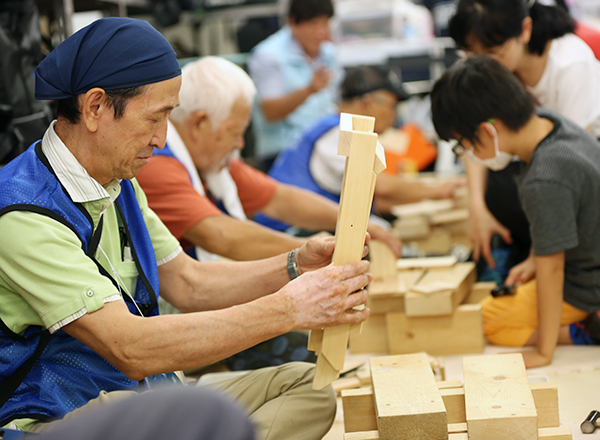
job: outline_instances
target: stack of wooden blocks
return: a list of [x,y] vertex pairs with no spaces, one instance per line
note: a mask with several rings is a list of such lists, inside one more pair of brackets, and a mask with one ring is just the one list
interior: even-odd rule
[[467,223],[469,215],[466,186],[456,190],[456,195],[453,199],[439,200],[427,200],[416,203],[394,206],[391,211],[398,219],[393,223],[393,228],[396,233],[406,244],[415,246],[421,253],[429,253],[448,254],[454,245],[463,245],[470,249],[471,243],[467,236]]
[[[371,270],[375,280],[368,286],[369,296],[367,305],[371,310],[371,315],[363,325],[361,333],[351,333],[349,346],[352,353],[378,353],[401,354],[423,351],[433,355],[479,353],[483,351],[484,343],[480,301],[495,287],[495,283],[475,283],[475,266],[473,262],[457,263],[452,257],[446,258],[443,264],[436,258],[427,259],[422,263],[431,267],[397,269],[397,261],[391,250],[382,243],[373,240],[370,245]],[[398,261],[405,266],[407,259]]]
[[464,372],[464,387],[460,381],[436,382],[427,357],[424,353],[406,355],[375,357],[370,360],[372,386],[363,388],[342,391],[345,432],[344,440],[441,440],[572,440],[570,429],[559,426],[558,397],[556,385],[552,383],[529,383],[522,357],[520,353],[466,357],[463,362]]

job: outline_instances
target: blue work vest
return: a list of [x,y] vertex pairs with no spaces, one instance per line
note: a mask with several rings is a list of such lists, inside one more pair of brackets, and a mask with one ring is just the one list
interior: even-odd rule
[[[334,127],[339,125],[340,119],[339,113],[322,119],[309,128],[298,138],[291,148],[281,153],[276,160],[268,174],[278,181],[305,189],[321,195],[339,204],[340,194],[332,193],[319,186],[311,174],[310,169],[310,161],[313,151],[315,143],[326,133]],[[271,218],[259,213],[254,217],[254,221],[270,228],[282,231],[288,229],[289,225]]]
[[[301,134],[303,130],[320,118],[336,111],[337,84],[336,79],[332,78],[328,86],[310,96],[288,116],[276,122],[267,122],[262,111],[261,106],[257,104],[253,112],[253,128],[256,138],[255,153],[258,158],[273,156],[288,148],[295,138]],[[308,63],[305,55],[299,54],[296,50],[292,50],[297,43],[294,39],[290,28],[286,26],[260,43],[253,49],[253,53],[265,52],[271,54],[273,59],[277,60],[286,95],[309,86],[312,81],[314,71],[312,66]],[[320,49],[319,58],[323,63],[323,67],[331,71],[336,72],[335,48],[331,42],[323,42]]]
[[[31,418],[43,421],[56,419],[82,406],[98,395],[100,391],[133,390],[138,389],[139,383],[132,380],[87,346],[61,330],[51,335],[43,327],[29,326],[23,334],[15,334],[0,320],[0,404],[0,427],[18,418]],[[83,252],[96,263],[101,273],[116,283],[110,276],[93,258],[100,236],[94,232],[92,218],[81,204],[73,202],[57,179],[41,149],[41,142],[33,145],[26,151],[0,170],[0,215],[14,211],[28,211],[48,216],[71,229],[80,239]],[[131,182],[124,180],[121,184],[122,189],[115,206],[120,217],[139,273],[135,295],[136,303],[145,316],[158,315],[157,298],[159,287],[157,266],[151,240]],[[131,312],[137,314],[137,309],[133,303],[126,302]]]

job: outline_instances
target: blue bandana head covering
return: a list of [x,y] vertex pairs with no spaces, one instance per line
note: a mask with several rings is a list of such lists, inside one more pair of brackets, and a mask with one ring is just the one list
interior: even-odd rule
[[35,98],[42,100],[57,100],[84,93],[95,87],[110,90],[133,87],[163,81],[180,75],[181,71],[174,51],[164,37],[147,22],[137,19],[112,17],[98,20],[72,35],[53,50],[39,65],[35,71]]

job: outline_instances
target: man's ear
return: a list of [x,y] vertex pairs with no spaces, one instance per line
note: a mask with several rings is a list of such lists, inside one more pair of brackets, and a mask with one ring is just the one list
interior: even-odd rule
[[190,133],[193,139],[197,141],[207,132],[213,130],[209,117],[205,111],[196,111],[188,116],[188,122],[190,129]]
[[531,17],[528,16],[523,19],[522,24],[522,30],[520,35],[518,38],[521,43],[526,45],[530,43],[532,32],[532,21]]
[[106,102],[107,96],[105,91],[100,88],[93,88],[81,96],[79,101],[82,121],[90,132],[96,132],[98,129],[100,118],[108,111],[113,111],[112,108],[108,107]]

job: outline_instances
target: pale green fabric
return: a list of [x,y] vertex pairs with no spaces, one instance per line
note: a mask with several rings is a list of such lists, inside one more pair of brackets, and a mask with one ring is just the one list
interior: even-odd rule
[[[108,278],[101,275],[93,261],[86,257],[75,233],[65,226],[43,215],[29,212],[10,212],[0,217],[0,277],[0,316],[9,329],[20,334],[30,325],[38,325],[48,328],[62,321],[98,310],[103,306],[104,301],[119,300],[119,292]],[[138,274],[133,261],[121,261],[118,223],[115,209],[112,204],[104,213],[104,224],[100,246],[105,252],[127,287],[132,293],[135,289],[135,282]],[[151,237],[157,261],[165,263],[180,251],[179,243],[149,207],[144,193],[134,179],[132,182]],[[107,198],[84,203],[96,226]],[[111,272],[111,268],[99,249],[97,255],[98,260],[107,271]]]

